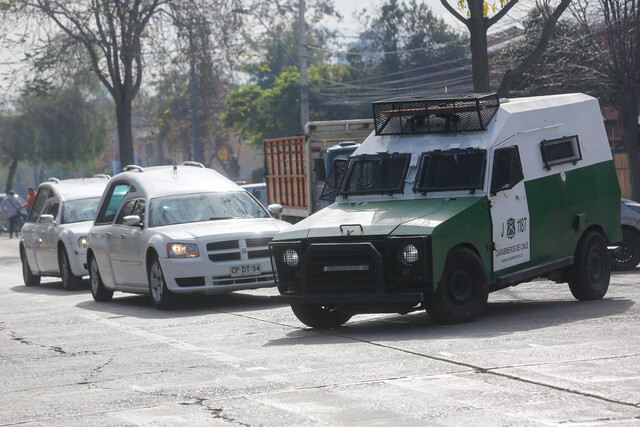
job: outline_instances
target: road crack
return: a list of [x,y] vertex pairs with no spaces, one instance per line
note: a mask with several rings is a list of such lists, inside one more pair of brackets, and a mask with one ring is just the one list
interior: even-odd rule
[[[404,349],[355,337],[328,331],[309,329],[287,324],[258,318],[243,314],[227,312],[222,311],[222,313],[293,329],[310,332],[322,335],[335,337],[353,341],[403,353],[415,356],[453,365],[471,370],[479,374],[490,375],[526,384],[533,385],[550,389],[583,397],[591,398],[605,402],[636,408],[640,408],[640,403],[624,401],[610,398],[596,394],[573,389],[568,387],[563,387],[539,381],[532,380],[498,371],[509,367],[501,367],[487,368],[446,358]],[[633,357],[633,355],[627,355],[623,356],[611,357],[610,359],[628,357]]]

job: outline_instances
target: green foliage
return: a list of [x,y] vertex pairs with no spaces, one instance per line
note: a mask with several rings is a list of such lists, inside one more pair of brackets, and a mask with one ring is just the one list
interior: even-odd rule
[[365,50],[385,52],[383,56],[375,56],[369,59],[363,60],[354,55],[349,56],[350,64],[360,72],[364,71],[369,75],[383,74],[409,70],[459,58],[467,54],[468,38],[451,29],[444,20],[436,16],[426,4],[411,0],[407,2],[396,0],[386,0],[375,15],[365,15],[366,30],[360,34],[361,45],[366,46]]
[[0,147],[2,147],[2,159],[5,164],[14,160],[35,163],[57,164],[68,166],[77,166],[88,163],[106,148],[106,136],[105,121],[99,109],[86,99],[79,88],[71,88],[50,92],[48,96],[22,95],[20,108],[12,114],[2,118],[2,132],[0,136]]
[[[223,114],[221,119],[224,126],[233,131],[254,147],[260,147],[263,139],[292,135],[300,133],[299,120],[300,108],[299,99],[300,95],[299,72],[296,67],[290,67],[275,79],[273,87],[264,90],[258,84],[249,84],[233,91],[227,96],[227,111]],[[314,120],[332,120],[353,118],[353,110],[347,107],[339,108],[323,105],[321,94],[325,81],[343,78],[347,75],[343,66],[321,64],[309,67],[308,72],[310,88],[310,117]]]

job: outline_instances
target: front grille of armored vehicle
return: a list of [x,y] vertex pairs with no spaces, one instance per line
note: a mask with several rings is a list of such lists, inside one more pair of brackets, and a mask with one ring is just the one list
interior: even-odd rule
[[326,244],[318,243],[310,245],[308,249],[311,253],[305,255],[309,260],[305,267],[306,271],[308,292],[349,293],[383,291],[385,272],[384,256],[386,251],[386,244],[379,241],[377,245],[372,242],[361,242],[357,243]]
[[489,123],[499,107],[499,97],[495,94],[470,94],[468,95],[457,95],[443,96],[436,98],[419,98],[415,97],[391,99],[377,102],[372,104],[376,135],[396,135],[469,132],[486,130]]

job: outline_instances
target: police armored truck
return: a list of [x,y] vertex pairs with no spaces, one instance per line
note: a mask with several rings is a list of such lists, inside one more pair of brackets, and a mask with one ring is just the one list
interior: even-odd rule
[[310,327],[325,328],[340,326],[357,313],[406,313],[424,308],[435,321],[446,324],[472,321],[487,305],[488,293],[540,277],[568,283],[573,296],[579,300],[600,300],[607,292],[610,276],[610,263],[607,245],[621,240],[620,213],[620,190],[597,99],[583,94],[572,94],[501,100],[494,94],[470,94],[427,99],[395,99],[373,103],[375,129],[347,161],[335,166],[324,192],[335,193],[336,202],[277,235],[270,246],[281,300],[288,302],[299,320]]

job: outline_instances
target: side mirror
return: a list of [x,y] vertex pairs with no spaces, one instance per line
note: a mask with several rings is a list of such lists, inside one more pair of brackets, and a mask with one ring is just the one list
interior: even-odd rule
[[322,158],[318,158],[314,159],[314,170],[316,175],[316,179],[319,181],[326,181],[326,173],[325,160]]
[[141,218],[137,215],[128,215],[123,218],[123,225],[128,226],[139,226],[141,221]]
[[283,209],[282,205],[278,204],[269,204],[267,208],[270,214],[275,217],[278,218],[279,218],[280,214],[282,213]]
[[54,216],[50,214],[41,214],[39,218],[39,222],[42,223],[46,224],[50,224],[54,222]]

